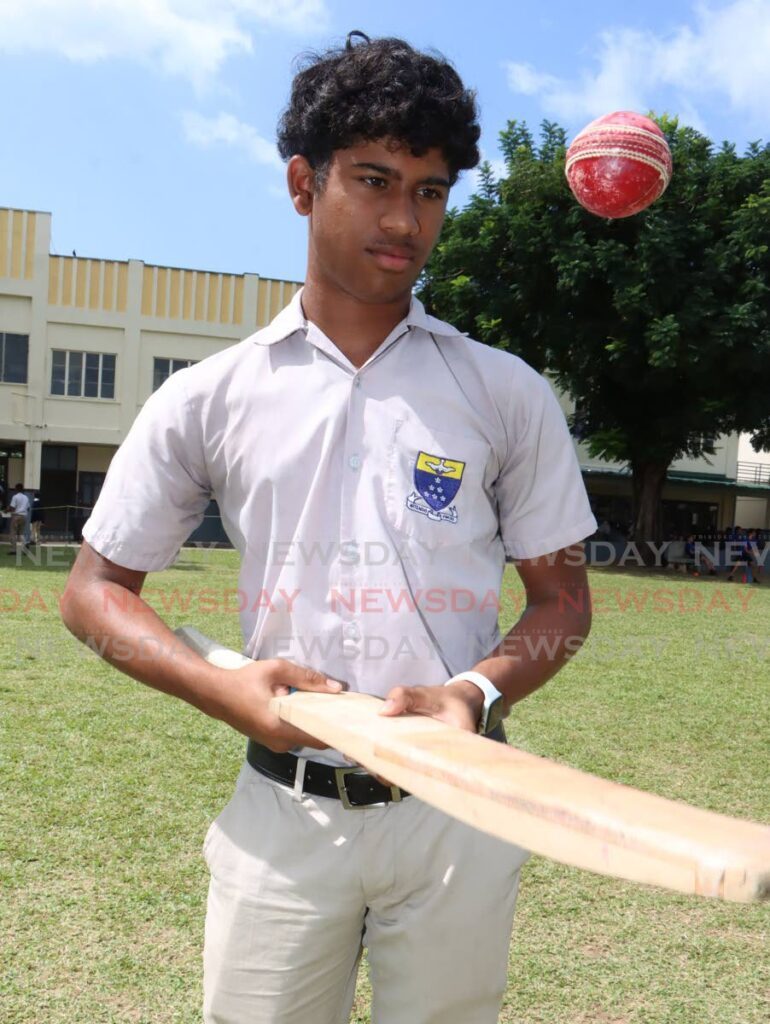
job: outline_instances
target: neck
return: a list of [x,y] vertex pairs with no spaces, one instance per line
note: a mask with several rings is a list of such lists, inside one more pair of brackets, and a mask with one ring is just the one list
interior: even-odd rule
[[340,289],[318,281],[309,273],[302,292],[302,304],[305,317],[316,325],[327,336],[354,366],[359,367],[366,362],[400,321],[407,315],[410,305],[411,293],[407,293],[392,301],[381,303],[365,303]]

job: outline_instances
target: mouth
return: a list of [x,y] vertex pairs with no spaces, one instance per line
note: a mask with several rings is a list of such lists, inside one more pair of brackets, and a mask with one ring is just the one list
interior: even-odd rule
[[369,248],[365,251],[373,257],[378,266],[385,270],[396,271],[402,271],[414,263],[415,255],[413,251],[405,247],[395,246],[379,246]]

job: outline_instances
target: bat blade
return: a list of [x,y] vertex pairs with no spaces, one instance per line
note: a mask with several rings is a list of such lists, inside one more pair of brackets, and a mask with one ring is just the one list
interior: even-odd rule
[[[271,709],[284,721],[299,728],[446,813],[492,835],[562,863],[616,878],[660,886],[679,892],[742,902],[770,899],[770,827],[708,811],[606,780],[421,716],[384,717],[377,714],[383,703],[377,698],[356,693],[328,694],[300,692],[271,701]],[[222,667],[237,667],[249,660],[215,643],[187,626],[176,633],[209,661]]]

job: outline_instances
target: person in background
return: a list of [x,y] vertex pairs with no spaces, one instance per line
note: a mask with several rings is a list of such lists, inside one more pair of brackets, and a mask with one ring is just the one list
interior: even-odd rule
[[19,482],[15,487],[9,506],[11,514],[10,537],[13,547],[9,550],[8,555],[17,555],[20,546],[24,546],[24,537],[30,505],[30,499],[24,491],[23,484]]
[[34,545],[39,545],[40,541],[40,532],[43,525],[43,513],[42,504],[39,492],[35,491],[33,496],[30,521],[31,541]]
[[735,574],[739,568],[743,570],[742,575],[743,582],[748,583],[760,582],[753,578],[753,567],[755,562],[753,546],[755,542],[755,531],[751,530],[747,532],[736,526],[734,530],[734,538],[733,543],[739,543],[740,547],[731,570],[726,578],[726,582],[733,582]]
[[767,564],[770,557],[770,535],[767,530],[758,530],[756,533],[756,545],[757,549],[756,568],[756,582],[760,583],[763,576],[767,568]]
[[760,585],[759,575],[761,568],[759,561],[759,546],[757,540],[757,533],[754,529],[750,529],[747,534],[744,549],[746,556],[746,582]]
[[690,533],[685,543],[685,555],[688,559],[692,559],[693,569],[693,573],[696,577],[700,575],[703,567],[708,571],[710,575],[716,575],[716,571],[714,563],[704,549],[705,545],[701,539]]

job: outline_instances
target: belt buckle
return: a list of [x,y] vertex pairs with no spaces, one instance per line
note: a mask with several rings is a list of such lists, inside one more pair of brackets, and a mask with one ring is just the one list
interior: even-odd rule
[[[352,803],[348,794],[345,780],[347,775],[371,775],[366,770],[358,766],[351,767],[340,767],[335,769],[335,779],[338,795],[344,809],[363,809],[376,806],[386,806],[387,800],[372,804],[365,803],[357,804]],[[391,784],[391,802],[400,802],[402,798],[400,788]]]

